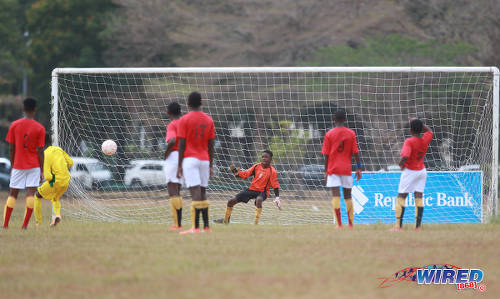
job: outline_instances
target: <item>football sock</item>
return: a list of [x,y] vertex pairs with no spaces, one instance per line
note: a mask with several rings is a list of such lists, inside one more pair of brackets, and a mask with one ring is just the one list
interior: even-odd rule
[[170,202],[171,210],[173,218],[173,224],[176,226],[180,227],[182,222],[182,197],[178,196],[171,196],[170,198]]
[[197,202],[193,201],[192,202],[190,207],[191,217],[191,222],[192,228],[195,228],[195,222],[196,214],[195,203]]
[[34,197],[32,196],[26,198],[25,214],[23,223],[22,228],[27,228],[28,225],[33,211],[34,205]]
[[202,200],[204,201],[200,201],[198,205],[199,209],[201,212],[204,224],[204,228],[208,228],[209,226],[209,201],[207,200]]
[[348,221],[350,226],[353,226],[353,203],[351,198],[347,199],[345,199],[346,208],[348,217]]
[[42,198],[41,198],[36,195],[35,194],[34,203],[34,212],[36,223],[37,224],[41,224],[42,222],[42,211],[41,202]]
[[53,211],[55,216],[56,217],[60,217],[61,215],[61,204],[59,200],[55,200],[53,201],[52,202]]
[[256,208],[255,212],[255,216],[254,223],[256,225],[258,224],[261,216],[262,210],[262,208]]
[[198,229],[199,227],[199,217],[201,213],[201,209],[195,209],[195,229]]
[[230,206],[226,207],[226,210],[224,219],[223,223],[227,223],[225,224],[229,223],[229,219],[231,215],[233,207],[228,207]]
[[341,216],[340,205],[340,197],[338,196],[333,196],[332,199],[332,205],[334,212],[335,218],[338,225],[338,226],[342,226]]
[[421,198],[415,198],[415,210],[416,224],[416,228],[420,228],[422,219],[424,207],[423,199]]
[[396,219],[396,225],[400,227],[401,228],[403,223],[403,219],[405,210],[405,198],[399,197],[397,197],[395,213]]
[[15,205],[16,198],[9,196],[7,199],[4,209],[4,223],[3,227],[6,228],[7,228],[9,223],[12,212]]

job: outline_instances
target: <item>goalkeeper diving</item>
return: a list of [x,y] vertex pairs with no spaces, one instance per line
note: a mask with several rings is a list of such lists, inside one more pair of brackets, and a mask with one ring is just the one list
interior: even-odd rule
[[55,146],[48,146],[44,152],[44,164],[43,173],[46,181],[38,188],[35,195],[34,212],[37,226],[42,223],[42,218],[41,199],[44,198],[52,202],[54,217],[50,225],[53,227],[58,225],[61,221],[61,204],[59,200],[66,191],[70,182],[70,174],[69,170],[73,165],[73,161],[66,152],[59,147]]
[[279,197],[279,183],[277,177],[277,170],[271,165],[273,154],[269,149],[262,152],[262,158],[261,163],[257,163],[255,164],[247,170],[243,171],[233,165],[230,166],[230,170],[234,176],[245,179],[253,175],[253,178],[249,188],[239,193],[233,198],[227,202],[226,212],[224,219],[215,220],[215,222],[229,224],[231,214],[234,205],[241,202],[246,203],[251,199],[255,199],[255,204],[256,208],[255,213],[254,224],[257,225],[260,219],[262,211],[262,203],[269,195],[270,186],[272,187],[276,196],[274,201],[279,209],[281,209],[281,203]]

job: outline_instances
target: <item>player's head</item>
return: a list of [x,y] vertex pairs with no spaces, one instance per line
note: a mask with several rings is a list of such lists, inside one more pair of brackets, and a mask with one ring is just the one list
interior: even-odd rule
[[346,114],[345,110],[340,109],[336,111],[334,115],[334,122],[337,124],[341,124],[345,122],[346,120]]
[[419,134],[422,132],[423,128],[423,122],[419,119],[412,119],[410,123],[410,133],[413,134]]
[[23,111],[26,113],[34,113],[36,110],[36,104],[37,104],[35,99],[31,98],[26,98],[23,102]]
[[192,92],[188,97],[188,105],[189,107],[197,109],[198,108],[201,106],[202,102],[201,94],[200,93],[195,91],[196,92]]
[[181,115],[181,106],[176,102],[172,102],[168,104],[167,109],[167,110],[169,117],[177,117]]
[[272,151],[268,150],[264,150],[262,153],[262,163],[266,165],[269,165],[271,163],[273,155]]

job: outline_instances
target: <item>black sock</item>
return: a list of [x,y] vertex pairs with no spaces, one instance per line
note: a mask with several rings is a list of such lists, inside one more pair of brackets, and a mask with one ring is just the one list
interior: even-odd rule
[[424,207],[418,207],[417,210],[416,224],[416,228],[419,228],[421,225],[421,223],[423,215],[423,211]]
[[405,207],[401,207],[401,214],[399,220],[399,226],[401,229],[403,224],[403,220],[405,209]]
[[208,208],[203,208],[202,210],[201,208],[202,214],[202,215],[204,223],[204,227],[207,228],[209,227],[209,219]]
[[198,229],[199,227],[200,222],[199,219],[200,221],[199,217],[201,212],[201,209],[196,209],[195,212],[195,229]]
[[177,212],[178,226],[181,227],[182,225],[182,208],[178,209],[175,211]]

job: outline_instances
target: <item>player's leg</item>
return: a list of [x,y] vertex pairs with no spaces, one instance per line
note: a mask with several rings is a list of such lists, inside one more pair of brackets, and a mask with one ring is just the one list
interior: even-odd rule
[[346,207],[346,209],[348,217],[348,226],[349,228],[353,228],[353,205],[351,193],[351,188],[343,188],[344,199]]
[[170,202],[171,211],[173,220],[173,224],[170,230],[177,230],[182,228],[182,198],[180,195],[181,180],[177,178],[178,158],[178,152],[174,150],[169,156],[165,162],[165,166],[164,168],[169,196]]
[[191,215],[191,229],[181,232],[181,234],[199,232],[199,217],[201,213],[201,204],[202,198],[201,189],[200,166],[200,160],[195,158],[189,157],[184,159],[182,163],[183,171],[183,175],[185,182],[186,186],[189,190],[192,198],[190,209]]
[[[20,189],[14,188],[11,187],[9,195],[6,201],[6,203],[4,207],[4,218],[3,216],[4,221],[3,228],[8,228],[8,226],[12,212],[14,208],[16,199],[17,199]],[[12,177],[11,179],[11,184],[12,186]]]
[[263,195],[258,195],[255,201],[256,210],[255,213],[254,224],[257,225],[258,225],[261,216],[262,210],[262,203],[265,198]]
[[210,232],[209,223],[209,202],[207,198],[206,188],[208,187],[209,180],[210,174],[209,161],[200,161],[200,169],[199,167],[200,175],[200,186],[201,198],[202,200],[200,206],[202,216],[204,224],[204,232]]
[[35,199],[34,196],[37,189],[40,183],[40,168],[35,168],[31,169],[26,169],[26,200],[24,220],[23,222],[22,229],[27,229],[31,216],[33,212]]
[[181,228],[182,228],[182,199],[180,195],[180,186],[182,186],[178,183],[169,182],[167,186],[168,191],[170,200],[170,204],[173,220],[173,224],[170,230],[177,230]]
[[349,228],[353,228],[353,213],[354,213],[352,200],[351,191],[353,184],[353,180],[352,176],[341,176],[341,181],[343,189],[344,199],[346,205],[346,209],[348,218]]
[[419,171],[417,179],[415,181],[415,193],[414,191],[415,199],[415,209],[416,225],[415,229],[420,231],[423,214],[424,209],[423,192],[425,188],[426,179],[427,175],[426,169],[422,169],[424,170]]
[[66,191],[69,185],[69,180],[68,182],[64,182],[64,184],[60,184],[54,185],[55,189],[55,191],[54,195],[51,199],[54,216],[54,218],[50,225],[52,227],[54,227],[58,225],[61,221],[61,204],[60,199],[62,196]]
[[405,209],[405,203],[408,193],[398,193],[397,199],[396,200],[395,215],[396,219],[396,223],[392,230],[398,230],[402,229]]
[[398,230],[402,229],[405,210],[405,203],[408,193],[414,192],[414,181],[415,177],[413,171],[408,169],[404,169],[401,174],[400,182],[398,188],[398,195],[396,201],[395,211],[396,225],[390,230]]
[[41,185],[43,186],[40,186],[35,194],[34,201],[34,212],[33,212],[35,217],[36,225],[40,225],[42,222],[42,206],[41,201],[43,198],[43,196],[41,195],[39,190],[47,187],[44,186],[49,184],[47,183],[49,182],[45,182]]
[[340,189],[341,183],[340,176],[336,175],[337,174],[332,174],[327,177],[327,187],[331,188],[332,200],[332,205],[337,225],[336,228],[341,228],[342,226],[341,216],[340,205]]
[[226,210],[224,219],[223,219],[222,223],[228,224],[230,220],[230,215],[231,217],[233,206],[240,202],[247,203],[252,198],[252,194],[251,190],[244,190],[236,195],[236,196],[227,202]]

